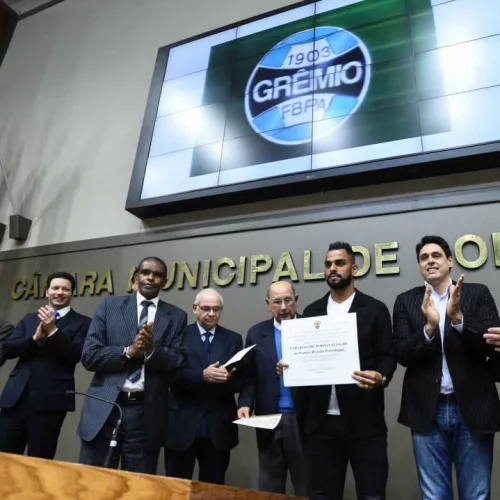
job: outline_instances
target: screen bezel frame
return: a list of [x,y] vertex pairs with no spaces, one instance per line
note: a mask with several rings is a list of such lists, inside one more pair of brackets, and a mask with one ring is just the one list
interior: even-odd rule
[[[321,169],[281,175],[255,180],[206,188],[151,198],[141,199],[141,195],[156,118],[170,50],[179,46],[307,5],[316,3],[317,0],[302,1],[202,33],[159,48],[157,54],[130,182],[125,209],[141,219],[187,211],[263,200],[277,197],[277,187],[286,186],[286,192],[282,192],[281,196],[291,196],[319,191],[416,178],[486,168],[499,165],[495,153],[500,152],[500,141],[486,142],[463,147],[416,153],[401,156],[368,161]],[[473,165],[475,155],[480,155],[483,160],[482,166]],[[454,168],[453,164],[456,159],[464,160]],[[410,167],[407,173],[400,167]],[[330,185],[324,183],[330,180]]]

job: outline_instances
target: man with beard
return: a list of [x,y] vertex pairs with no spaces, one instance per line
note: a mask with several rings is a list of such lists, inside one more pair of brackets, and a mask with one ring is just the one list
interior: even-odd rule
[[249,353],[249,376],[239,398],[238,418],[248,418],[254,409],[256,415],[282,413],[282,419],[275,430],[256,429],[259,459],[259,490],[284,494],[288,471],[292,482],[295,495],[308,497],[307,469],[303,456],[296,418],[294,405],[290,388],[284,387],[283,381],[276,376],[276,364],[282,356],[281,331],[281,321],[297,317],[298,297],[292,284],[284,281],[277,281],[269,286],[266,298],[267,307],[273,317],[257,324],[249,330],[246,341],[246,347],[256,344],[255,348]]
[[354,475],[358,500],[384,500],[388,471],[387,448],[387,429],[384,416],[384,389],[391,379],[396,368],[389,311],[383,303],[355,289],[354,278],[358,269],[351,246],[343,241],[330,244],[325,260],[325,277],[331,291],[305,308],[303,317],[336,316],[356,312],[360,363],[361,370],[354,373],[353,378],[358,384],[346,385],[301,387],[296,389],[295,400],[298,422],[303,435],[305,457],[309,467],[312,495],[312,500],[342,500],[347,466],[350,462]]
[[448,243],[440,236],[424,236],[416,246],[416,257],[424,283],[399,295],[394,306],[394,333],[397,361],[406,368],[399,419],[400,423],[411,428],[414,451],[423,500],[453,498],[453,463],[455,467],[460,500],[489,500],[493,452],[494,433],[500,430],[500,401],[487,360],[496,356],[495,348],[484,340],[485,332],[500,322],[494,301],[487,287],[481,284],[464,283],[463,275],[454,283],[450,276],[453,265],[453,257]]

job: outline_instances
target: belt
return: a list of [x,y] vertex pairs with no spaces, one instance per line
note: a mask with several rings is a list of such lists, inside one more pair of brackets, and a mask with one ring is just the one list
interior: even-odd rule
[[439,402],[442,402],[449,403],[457,400],[456,399],[455,393],[448,393],[446,394],[440,393],[438,399]]
[[133,405],[142,404],[144,400],[144,391],[133,392],[121,391],[117,399],[117,403],[124,405]]

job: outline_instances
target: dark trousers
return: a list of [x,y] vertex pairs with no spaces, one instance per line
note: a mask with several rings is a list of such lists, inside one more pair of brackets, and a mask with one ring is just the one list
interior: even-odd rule
[[34,410],[30,408],[28,391],[25,391],[14,407],[9,409],[2,409],[0,415],[0,451],[15,454],[23,454],[27,445],[27,456],[49,459],[53,459],[55,455],[60,431],[66,415],[66,411],[58,411],[50,412]]
[[304,451],[309,467],[312,493],[311,500],[343,500],[344,488],[347,466],[350,462],[353,472],[358,500],[384,500],[388,473],[387,446],[387,438],[386,434],[363,438],[349,437],[341,416],[326,416],[324,422],[313,435],[307,435],[303,437]]
[[191,446],[185,451],[165,450],[165,467],[167,476],[188,479],[192,479],[196,459],[198,462],[199,470],[198,481],[216,484],[225,484],[225,473],[229,464],[230,456],[230,450],[219,450],[215,448],[209,438],[196,438]]
[[[145,427],[143,405],[139,404],[122,405],[123,418],[118,437],[118,444],[115,450],[110,466],[115,469],[119,467],[125,471],[155,474],[158,460],[159,450],[147,451],[145,445]],[[96,466],[104,466],[113,430],[117,422],[119,412],[114,408],[108,419],[101,430],[93,440],[89,442],[82,441],[80,452],[79,463]]]
[[268,492],[285,494],[288,470],[294,490],[294,495],[302,497],[309,497],[307,467],[304,459],[296,417],[294,413],[284,413],[270,440],[264,449],[259,449],[259,490]]

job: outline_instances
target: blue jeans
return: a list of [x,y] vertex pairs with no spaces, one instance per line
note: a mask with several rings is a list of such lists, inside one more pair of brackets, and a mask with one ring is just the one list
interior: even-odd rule
[[473,437],[467,428],[456,401],[438,403],[436,421],[432,430],[427,433],[412,432],[413,444],[422,496],[422,500],[453,500],[452,468],[455,463],[459,500],[490,500],[490,487],[493,456],[493,434],[479,437]]

